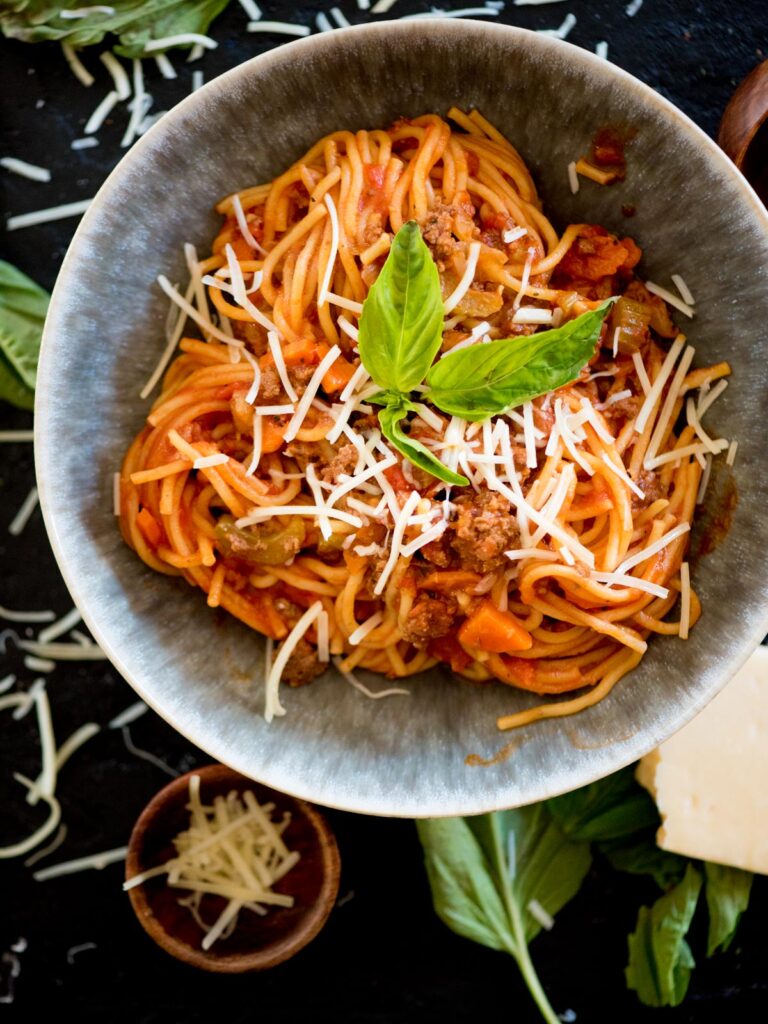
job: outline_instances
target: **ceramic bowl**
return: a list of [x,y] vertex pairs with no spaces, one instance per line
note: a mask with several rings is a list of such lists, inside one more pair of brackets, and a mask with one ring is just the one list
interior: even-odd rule
[[[45,331],[36,405],[36,459],[42,508],[60,568],[84,619],[117,669],[159,714],[208,754],[268,786],[318,803],[371,814],[417,816],[468,814],[523,804],[577,787],[631,762],[683,725],[716,694],[768,630],[768,476],[761,471],[768,368],[768,216],[746,182],[710,139],[670,103],[615,66],[577,47],[522,30],[471,21],[389,22],[316,35],[266,53],[217,78],[174,108],[130,150],[102,187],[76,233],[56,285]],[[222,195],[279,174],[321,136],[335,129],[384,126],[400,116],[447,111],[452,104],[479,109],[514,142],[531,168],[548,214],[560,228],[572,221],[592,221],[636,238],[645,251],[644,273],[661,283],[680,272],[699,302],[689,329],[699,364],[729,358],[736,372],[711,417],[719,433],[740,440],[735,470],[718,473],[708,495],[714,511],[737,493],[734,521],[711,554],[695,561],[693,578],[705,612],[688,642],[655,636],[641,665],[599,705],[571,719],[544,721],[510,736],[496,732],[495,717],[532,704],[533,697],[500,684],[478,689],[439,669],[408,681],[411,696],[370,702],[332,671],[309,687],[283,694],[288,715],[268,726],[264,720],[262,640],[240,623],[210,610],[197,589],[150,571],[121,540],[112,509],[112,476],[148,409],[137,395],[162,351],[167,302],[155,282],[157,273],[184,280],[182,244],[188,240],[205,252],[220,223],[211,206]],[[568,188],[567,164],[586,151],[595,131],[608,123],[634,128],[626,182],[607,188],[585,182],[576,196]],[[621,212],[626,203],[637,211],[630,221]]]

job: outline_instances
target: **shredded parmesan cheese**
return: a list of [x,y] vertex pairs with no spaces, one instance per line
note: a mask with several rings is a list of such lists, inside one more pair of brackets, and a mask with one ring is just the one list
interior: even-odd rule
[[93,200],[86,199],[24,214],[9,217],[6,223],[6,230],[11,231],[81,215],[87,210]]
[[451,294],[444,300],[443,307],[446,315],[450,313],[459,303],[471,285],[474,278],[480,253],[482,246],[480,242],[475,241],[470,244],[465,270],[460,280]]
[[694,311],[692,307],[680,298],[668,290],[647,279],[645,283],[646,288],[652,293],[658,296],[670,305],[690,318],[694,317]]
[[301,617],[281,645],[277,656],[269,671],[265,684],[265,706],[264,717],[269,724],[275,716],[281,716],[285,714],[285,710],[280,702],[278,690],[282,674],[291,655],[299,642],[323,609],[322,601],[316,601]]
[[247,24],[247,30],[250,32],[283,34],[300,37],[309,35],[311,31],[310,27],[305,25],[278,21],[260,21],[252,21]]
[[49,182],[51,179],[51,173],[49,169],[41,167],[13,157],[4,157],[0,159],[0,166],[11,172],[28,179],[40,182]]

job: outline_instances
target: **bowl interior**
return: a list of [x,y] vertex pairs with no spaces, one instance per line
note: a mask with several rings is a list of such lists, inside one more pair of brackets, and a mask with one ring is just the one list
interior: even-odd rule
[[[189,826],[188,796],[190,775],[200,775],[200,798],[205,805],[233,790],[237,792],[252,791],[260,805],[274,803],[273,821],[280,820],[284,812],[290,812],[291,820],[282,836],[289,850],[300,853],[298,864],[274,885],[275,892],[294,897],[294,907],[271,907],[264,917],[242,909],[232,935],[217,940],[207,952],[200,946],[205,933],[188,908],[177,901],[189,894],[168,885],[164,876],[158,876],[128,891],[140,924],[161,946],[179,959],[211,971],[230,973],[263,969],[284,961],[309,942],[321,928],[333,906],[338,888],[340,859],[334,838],[322,816],[306,803],[263,787],[221,765],[210,765],[176,779],[156,795],[138,819],[132,834],[126,861],[126,878],[130,878],[177,855],[172,839]],[[224,897],[207,895],[201,901],[200,914],[210,927],[228,904]]]
[[[263,55],[218,78],[180,104],[133,148],[109,178],[77,232],[57,283],[45,332],[36,413],[38,482],[46,521],[64,576],[87,622],[117,668],[163,717],[217,759],[270,786],[320,803],[363,812],[409,816],[472,813],[525,803],[573,788],[628,763],[678,728],[713,696],[767,631],[767,477],[756,470],[763,453],[758,430],[766,399],[768,228],[764,211],[741,177],[709,139],[672,106],[622,71],[582,50],[521,30],[470,22],[390,23],[322,34]],[[453,105],[479,108],[517,147],[533,172],[546,211],[557,227],[585,220],[634,237],[644,250],[643,273],[662,283],[681,272],[699,302],[689,329],[700,364],[728,357],[736,373],[710,421],[740,444],[735,473],[719,472],[711,495],[739,495],[734,522],[713,553],[695,563],[693,581],[705,611],[689,642],[655,636],[640,667],[600,704],[575,718],[543,722],[509,737],[496,733],[495,717],[530,705],[535,698],[500,685],[476,688],[439,669],[407,681],[411,696],[369,701],[332,672],[310,687],[284,693],[287,715],[268,726],[263,719],[262,640],[239,623],[207,608],[200,592],[148,570],[121,541],[112,512],[111,479],[148,408],[137,396],[162,351],[167,302],[154,282],[158,273],[184,281],[183,242],[207,252],[219,221],[211,206],[223,194],[276,176],[322,135],[337,129],[383,126],[400,116],[447,111]],[[607,188],[587,182],[572,196],[565,168],[587,150],[594,132],[606,124],[633,128],[626,182]],[[621,212],[626,203],[637,211],[630,221]],[[505,756],[492,757],[510,739]],[[389,684],[369,677],[373,689]]]

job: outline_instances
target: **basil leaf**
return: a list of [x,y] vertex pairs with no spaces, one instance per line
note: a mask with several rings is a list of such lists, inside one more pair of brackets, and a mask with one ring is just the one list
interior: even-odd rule
[[547,808],[569,838],[600,842],[621,839],[632,836],[643,830],[655,832],[660,822],[657,808],[649,795],[634,779],[634,769],[629,767],[596,782],[546,802]]
[[6,262],[0,260],[0,397],[21,408],[32,409],[34,402],[34,391],[42,330],[49,302],[49,294],[18,269]]
[[534,899],[550,914],[556,914],[577,892],[591,862],[588,844],[569,841],[542,803],[532,806],[463,819],[443,819],[416,822],[423,848],[436,912],[447,925],[459,934],[497,949],[504,949],[514,957],[533,997],[546,1021],[555,1024],[558,1020],[541,986],[530,957],[528,943],[542,927],[528,908]]
[[409,221],[398,231],[381,272],[365,299],[359,325],[358,343],[361,360],[373,381],[383,389],[406,394],[422,382],[442,342],[443,306],[438,271],[415,221]]
[[402,431],[400,424],[410,409],[414,408],[410,402],[404,401],[390,404],[379,410],[378,416],[383,434],[397,450],[416,466],[449,484],[466,486],[470,483],[465,477],[452,471],[441,462],[436,457],[426,446],[415,438],[411,438]]
[[726,951],[733,940],[742,913],[748,907],[753,876],[750,872],[727,866],[706,862],[705,866],[706,882],[706,898],[709,914],[709,925],[707,951],[708,957],[719,949]]
[[34,392],[26,387],[4,357],[0,354],[0,400],[4,400],[21,409],[32,411],[34,407]]
[[98,14],[84,19],[66,19],[61,17],[61,11],[72,7],[71,3],[51,3],[46,0],[22,0],[11,5],[12,10],[0,14],[0,27],[6,36],[29,42],[56,40],[68,43],[76,48],[101,43],[107,33],[113,33],[119,37],[119,44],[114,51],[123,57],[143,57],[146,44],[151,40],[186,33],[205,34],[210,23],[228,4],[229,0],[162,0],[111,0],[112,14]]
[[31,279],[9,263],[0,260],[0,350],[27,388],[34,390],[42,331],[49,302],[49,295]]
[[515,949],[515,942],[510,930],[505,908],[489,870],[485,855],[464,819],[458,818],[420,820],[415,823],[424,851],[426,868],[435,910],[439,918],[455,933],[487,947],[510,952]]
[[429,371],[426,380],[432,390],[425,397],[444,412],[470,420],[481,420],[562,386],[575,379],[592,356],[612,300],[558,328],[527,337],[501,339],[444,355]]
[[629,937],[629,963],[625,972],[628,987],[636,991],[640,1001],[650,1006],[676,1006],[682,1001],[686,993],[695,961],[685,938],[694,915],[702,883],[702,876],[690,863],[682,882],[656,902],[651,908],[641,907],[638,916],[636,930]]
[[521,912],[524,923],[525,940],[529,941],[540,932],[542,925],[528,910],[531,901],[535,900],[552,916],[556,915],[577,893],[592,861],[588,843],[569,840],[543,803],[467,820],[483,843],[488,841],[488,818],[501,836],[501,844],[504,854],[497,867],[500,875],[499,883],[508,886]]
[[616,870],[632,874],[651,876],[659,887],[665,892],[682,880],[686,867],[686,861],[683,857],[660,849],[655,841],[655,829],[631,837],[600,843],[598,848]]

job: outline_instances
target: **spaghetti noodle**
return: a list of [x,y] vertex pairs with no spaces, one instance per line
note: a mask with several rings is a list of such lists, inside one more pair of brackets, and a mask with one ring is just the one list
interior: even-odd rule
[[[666,304],[634,275],[641,253],[635,244],[593,225],[571,224],[560,237],[543,214],[532,179],[518,152],[478,113],[452,110],[448,122],[433,114],[398,122],[387,130],[332,133],[272,182],[243,190],[218,204],[225,221],[206,260],[187,250],[191,281],[184,296],[162,279],[181,312],[169,329],[168,357],[181,339],[145,426],[127,452],[120,475],[120,524],[125,539],[152,569],[183,577],[206,593],[209,606],[222,608],[283,646],[268,670],[266,717],[281,713],[277,683],[308,683],[334,657],[346,675],[359,666],[399,679],[442,663],[475,682],[496,680],[537,694],[579,694],[498,719],[502,729],[579,710],[599,700],[642,659],[650,634],[686,635],[701,613],[684,558],[703,470],[729,443],[706,434],[700,420],[729,365],[692,370],[693,349],[673,325]],[[411,464],[382,437],[370,399],[376,390],[357,354],[358,320],[368,291],[381,271],[395,234],[408,219],[417,221],[439,271],[445,314],[441,353],[564,323],[618,295],[593,358],[575,381],[518,408],[473,424],[419,401],[405,428],[451,469],[465,475],[470,486],[448,485]],[[203,340],[184,334],[185,319],[196,323]],[[667,618],[680,602],[679,621]]]

